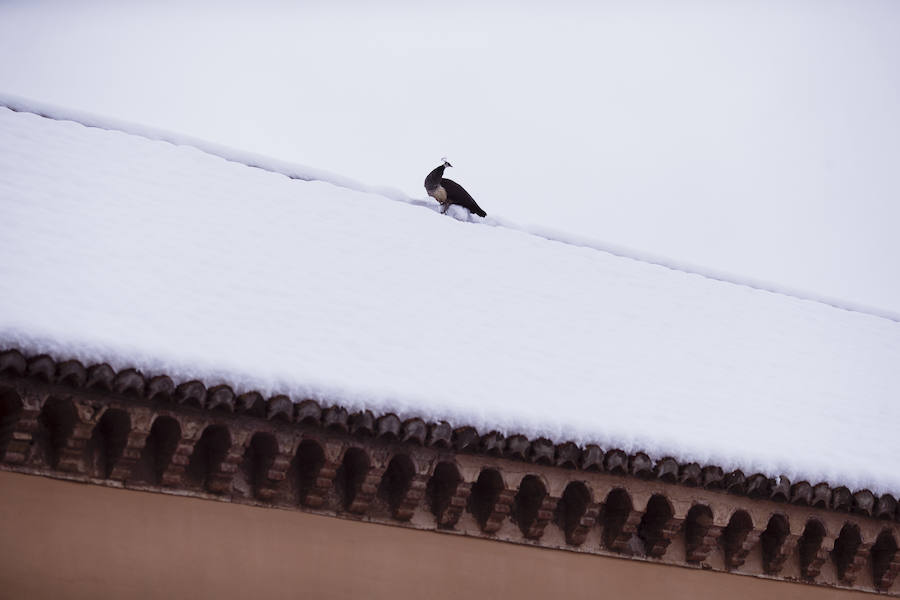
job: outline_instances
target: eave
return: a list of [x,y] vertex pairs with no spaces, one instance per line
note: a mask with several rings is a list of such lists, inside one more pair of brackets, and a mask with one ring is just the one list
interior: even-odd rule
[[352,414],[342,407],[251,392],[237,395],[227,386],[208,387],[198,380],[176,385],[167,375],[147,376],[137,371],[22,354],[14,349],[0,352],[0,469],[117,487],[279,508],[557,549],[791,581],[900,595],[894,584],[900,565],[896,501],[892,496],[804,482],[791,485],[785,477],[724,471],[715,465],[681,464],[669,457],[654,462],[646,453],[559,444],[438,423],[363,412]]

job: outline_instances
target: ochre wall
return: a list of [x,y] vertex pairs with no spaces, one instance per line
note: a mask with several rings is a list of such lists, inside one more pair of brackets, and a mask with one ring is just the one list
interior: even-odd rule
[[350,598],[548,598],[687,599],[754,598],[805,599],[872,598],[868,594],[582,554],[318,516],[304,513],[82,484],[0,471],[0,597],[8,599],[73,598]]

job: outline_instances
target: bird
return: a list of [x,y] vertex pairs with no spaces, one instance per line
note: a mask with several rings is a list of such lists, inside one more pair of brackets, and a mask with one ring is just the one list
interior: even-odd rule
[[443,178],[443,174],[446,167],[452,167],[446,158],[442,158],[442,164],[437,167],[429,173],[424,182],[425,188],[429,196],[435,198],[442,207],[441,213],[445,214],[449,207],[454,204],[464,207],[472,213],[482,217],[486,217],[486,212],[480,208],[473,198],[461,185],[447,178]]

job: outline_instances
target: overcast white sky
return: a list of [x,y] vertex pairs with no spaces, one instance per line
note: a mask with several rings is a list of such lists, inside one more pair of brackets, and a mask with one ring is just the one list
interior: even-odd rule
[[463,184],[489,214],[568,231],[609,243],[896,312],[900,300],[900,2],[865,0],[798,2],[647,2],[623,0],[494,4],[442,2],[192,4],[0,2],[0,91],[172,130],[424,196],[423,177],[445,154],[456,166],[446,174]]

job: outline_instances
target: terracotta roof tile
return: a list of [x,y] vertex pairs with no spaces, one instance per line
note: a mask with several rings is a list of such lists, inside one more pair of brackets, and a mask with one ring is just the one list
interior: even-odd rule
[[605,453],[599,446],[593,445],[589,445],[584,448],[581,456],[580,463],[581,468],[585,470],[598,471],[604,471]]
[[466,452],[478,451],[479,447],[480,438],[476,430],[472,427],[459,427],[453,431],[453,444],[457,451]]
[[614,449],[607,452],[604,461],[604,470],[611,473],[622,475],[628,474],[629,468],[628,455],[623,451],[618,449]]
[[681,466],[678,478],[678,482],[684,485],[698,487],[703,485],[703,473],[702,469],[698,463],[693,462]]
[[506,445],[504,436],[500,432],[493,431],[482,436],[480,446],[482,451],[487,454],[497,456],[502,456]]
[[26,361],[23,355],[18,350],[8,350],[6,351],[0,352],[0,373],[7,373],[17,375],[21,375],[25,373],[26,367]]
[[59,363],[57,370],[57,382],[76,387],[80,387],[84,386],[87,378],[87,373],[85,367],[80,361],[74,360],[69,360]]
[[294,405],[288,396],[284,395],[276,395],[268,400],[266,414],[266,418],[270,420],[280,420],[289,423],[293,421],[294,411]]
[[146,387],[146,392],[148,400],[161,401],[173,401],[175,397],[175,385],[171,378],[165,375],[160,375],[151,378]]
[[530,461],[539,464],[550,465],[554,464],[555,447],[549,439],[544,438],[540,438],[532,443],[528,457]]
[[679,471],[679,466],[676,460],[671,457],[664,457],[655,465],[655,474],[658,479],[671,483],[675,483],[678,481]]
[[574,442],[567,442],[557,445],[556,452],[555,464],[561,467],[573,469],[578,468],[582,458],[582,451]]
[[[266,414],[266,403],[261,393],[252,391],[238,395],[235,401],[235,407],[236,411],[248,415],[263,418]],[[318,416],[320,410],[316,404],[316,408],[319,412],[315,424],[319,425]],[[304,403],[301,403],[296,407],[300,408]],[[312,401],[303,401],[307,403]]]
[[419,445],[425,445],[428,432],[427,424],[422,419],[416,418],[405,420],[402,426],[403,433],[402,434],[401,441],[415,443]]
[[188,406],[193,406],[197,408],[204,408],[206,401],[206,387],[202,382],[194,380],[178,385],[175,391],[174,399],[176,403]]
[[27,365],[27,373],[31,376],[42,380],[46,382],[52,382],[55,378],[56,366],[52,358],[46,355],[41,355],[28,360]]
[[110,365],[103,363],[86,368],[77,360],[56,361],[45,355],[28,358],[14,349],[0,352],[0,375],[30,377],[42,382],[103,391],[164,403],[173,401],[196,408],[240,413],[259,418],[275,419],[310,427],[320,427],[360,436],[370,436],[440,448],[453,448],[459,452],[474,452],[572,469],[600,471],[716,490],[721,489],[733,494],[859,514],[893,520],[899,518],[897,499],[887,493],[877,497],[868,489],[852,492],[845,485],[833,489],[826,483],[811,484],[805,480],[792,485],[786,477],[755,473],[747,478],[740,469],[725,474],[718,465],[681,464],[670,456],[655,461],[645,452],[636,452],[630,456],[620,449],[603,450],[594,444],[582,448],[571,442],[555,445],[546,438],[531,440],[520,434],[504,435],[494,430],[481,436],[473,427],[452,428],[447,422],[427,423],[419,417],[402,421],[394,414],[377,416],[368,410],[351,415],[341,406],[331,406],[323,410],[317,401],[307,399],[295,404],[288,396],[280,395],[266,400],[257,392],[247,392],[236,397],[228,385],[219,385],[208,389],[201,381],[188,381],[177,386],[164,374],[148,378],[137,370],[128,368],[115,372]]
[[637,452],[629,458],[629,472],[634,475],[643,479],[652,479],[655,475],[653,467],[653,462],[647,454],[642,452]]
[[512,435],[506,439],[506,443],[504,455],[507,457],[519,460],[527,460],[530,446],[529,440],[524,435]]
[[394,414],[388,414],[380,417],[376,420],[376,435],[377,437],[389,440],[399,440],[401,436],[402,424],[399,418]]
[[323,410],[322,424],[325,428],[335,430],[346,432],[349,432],[348,424],[349,416],[347,410],[340,407],[333,406]]
[[430,426],[428,436],[427,445],[432,447],[443,448],[451,448],[453,437],[453,431],[448,422],[440,422]]

